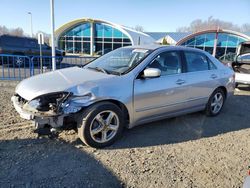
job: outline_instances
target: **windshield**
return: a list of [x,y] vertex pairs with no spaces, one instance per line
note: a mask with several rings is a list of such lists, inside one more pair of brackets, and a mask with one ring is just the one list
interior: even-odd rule
[[103,72],[109,74],[116,74],[120,75],[130,70],[139,64],[144,57],[150,53],[150,51],[146,49],[128,48],[119,48],[109,53],[104,55],[97,59],[86,65],[85,68],[93,69],[97,71]]

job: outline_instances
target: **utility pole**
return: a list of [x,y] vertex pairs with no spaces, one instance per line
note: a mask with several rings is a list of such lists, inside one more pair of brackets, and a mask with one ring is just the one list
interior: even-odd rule
[[52,49],[51,47],[52,51],[52,70],[55,71],[56,69],[55,53],[55,46],[54,31],[54,24],[55,26],[54,21],[54,0],[50,0],[51,17],[51,45]]
[[217,29],[214,41],[214,46],[212,55],[215,57],[216,55],[217,46],[218,40],[218,35],[220,30],[218,25]]
[[27,13],[30,15],[30,21],[31,33],[31,37],[33,37],[33,28],[32,17],[32,13],[30,12]]

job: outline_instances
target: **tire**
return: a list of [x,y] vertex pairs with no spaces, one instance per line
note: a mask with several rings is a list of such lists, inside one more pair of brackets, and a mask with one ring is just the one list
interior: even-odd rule
[[[120,108],[116,105],[112,103],[108,102],[101,102],[91,106],[84,110],[84,112],[79,116],[78,125],[78,136],[86,145],[97,148],[102,148],[108,146],[112,144],[121,136],[124,125],[124,117],[122,112]],[[109,121],[109,117],[111,118]]]
[[14,58],[13,56],[13,61],[14,65],[12,66],[19,67],[24,67],[25,65],[23,64],[27,64],[29,62],[29,58],[23,55],[18,56],[20,54],[16,55]]
[[221,111],[224,105],[225,99],[225,92],[221,89],[219,88],[215,90],[210,97],[208,102],[206,106],[205,112],[207,116],[217,116]]

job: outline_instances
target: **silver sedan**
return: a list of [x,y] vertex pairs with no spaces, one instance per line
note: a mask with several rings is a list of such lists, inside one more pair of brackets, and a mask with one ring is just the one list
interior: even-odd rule
[[112,144],[122,133],[124,127],[131,128],[138,125],[158,120],[165,118],[177,116],[197,111],[204,111],[207,116],[215,116],[219,114],[223,106],[225,101],[233,92],[235,84],[234,73],[231,69],[222,64],[208,53],[197,49],[181,47],[151,46],[130,46],[115,50],[95,60],[82,68],[77,67],[67,68],[35,76],[22,81],[16,88],[16,94],[11,98],[16,109],[23,118],[35,121],[36,127],[39,129],[49,128],[55,130],[66,128],[71,124],[77,127],[80,139],[86,144],[93,147],[104,147]]

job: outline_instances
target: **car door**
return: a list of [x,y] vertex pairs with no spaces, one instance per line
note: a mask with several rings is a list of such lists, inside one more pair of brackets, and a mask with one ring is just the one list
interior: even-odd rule
[[182,73],[182,66],[181,57],[178,51],[166,51],[157,55],[154,60],[151,61],[146,68],[157,68],[161,70],[161,76],[154,78],[143,78],[142,73],[134,80],[134,114],[135,122],[155,120],[164,116],[171,113],[177,112],[185,108],[186,96],[186,91],[187,87],[185,74]]
[[184,57],[186,64],[186,77],[188,88],[187,96],[188,98],[187,107],[191,109],[192,108],[201,108],[205,106],[207,102],[209,97],[217,86],[219,85],[219,72],[216,67],[206,55],[200,52],[192,51],[184,51]]

